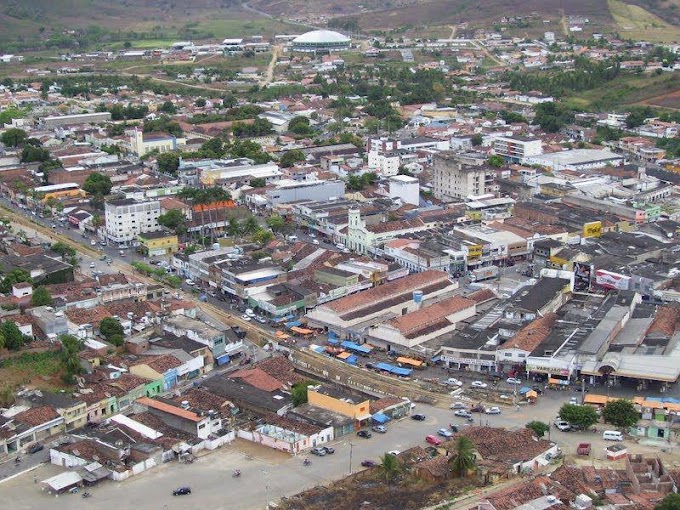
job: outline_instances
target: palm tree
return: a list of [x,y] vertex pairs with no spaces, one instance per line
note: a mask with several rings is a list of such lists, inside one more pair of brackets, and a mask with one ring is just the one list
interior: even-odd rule
[[260,226],[257,220],[254,216],[249,216],[243,223],[242,227],[242,231],[247,234],[252,234],[258,230]]
[[476,457],[474,453],[474,444],[467,436],[461,436],[456,439],[455,452],[449,461],[450,468],[461,477],[465,477],[469,471],[475,467],[476,463]]
[[391,487],[391,484],[398,475],[402,473],[402,468],[400,464],[396,455],[389,453],[385,453],[380,459],[379,469],[381,470],[385,477],[385,481],[388,483],[388,487]]

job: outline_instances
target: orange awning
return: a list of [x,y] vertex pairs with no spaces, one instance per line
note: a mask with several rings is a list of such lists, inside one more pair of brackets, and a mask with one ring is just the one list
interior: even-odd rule
[[415,367],[420,367],[424,364],[421,361],[405,357],[399,357],[395,360],[399,363],[401,363],[411,365]]
[[352,354],[348,352],[344,351],[339,354],[336,356],[340,359],[344,360],[352,356]]
[[589,404],[606,405],[609,400],[608,396],[603,395],[593,394],[586,394],[583,399],[584,404]]

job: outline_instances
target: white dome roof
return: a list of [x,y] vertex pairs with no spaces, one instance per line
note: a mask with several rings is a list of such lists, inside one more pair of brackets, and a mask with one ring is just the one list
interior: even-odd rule
[[293,40],[293,43],[304,44],[313,44],[336,43],[348,43],[352,40],[344,35],[334,31],[326,30],[317,30],[304,33]]

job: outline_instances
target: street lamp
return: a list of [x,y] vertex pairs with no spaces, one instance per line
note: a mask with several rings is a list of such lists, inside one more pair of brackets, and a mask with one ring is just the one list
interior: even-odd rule
[[353,443],[349,442],[350,449],[349,460],[349,473],[351,476],[352,472],[352,463],[353,445],[354,447]]

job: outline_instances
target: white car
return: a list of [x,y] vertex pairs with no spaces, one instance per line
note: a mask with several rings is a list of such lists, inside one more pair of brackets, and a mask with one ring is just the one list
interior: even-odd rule
[[462,409],[466,409],[467,407],[467,405],[465,403],[461,402],[453,402],[455,403],[451,404],[450,409],[455,409],[453,410]]
[[321,244],[320,243],[318,239],[313,239],[312,242],[312,244],[317,245]]
[[471,384],[472,387],[479,388],[487,388],[488,386],[488,384],[481,381],[473,381]]
[[516,384],[522,384],[522,381],[519,379],[512,377],[510,377],[506,379],[506,382],[509,384],[515,385]]
[[437,433],[439,436],[448,438],[453,436],[453,433],[449,430],[445,428],[441,428],[439,429],[438,429]]
[[96,246],[97,242],[95,240],[91,240],[90,243],[92,246]]
[[567,422],[563,420],[559,419],[558,419],[554,421],[554,426],[559,430],[565,432],[571,430],[571,425]]
[[445,382],[444,380],[444,384],[451,386],[451,385],[460,387],[461,386],[464,384],[459,380],[455,378],[448,378]]
[[490,407],[485,409],[485,413],[488,414],[501,414],[501,411],[499,407],[497,407],[493,406],[495,407]]
[[241,314],[241,319],[245,321],[251,321],[251,317],[249,315],[243,314],[242,316]]
[[194,281],[190,279],[186,279],[185,282],[185,284],[189,286],[193,286],[194,285]]

